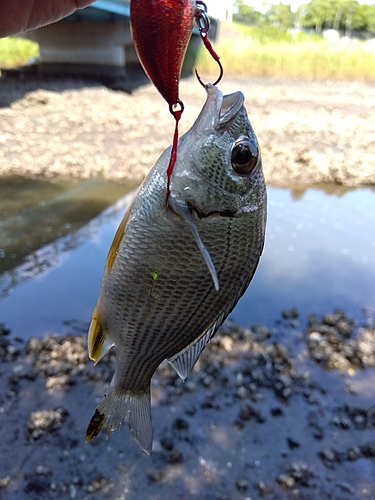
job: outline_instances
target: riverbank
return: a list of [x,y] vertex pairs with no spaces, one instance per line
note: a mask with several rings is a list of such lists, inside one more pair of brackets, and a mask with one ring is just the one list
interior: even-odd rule
[[[98,84],[76,80],[36,80],[24,81],[1,79],[0,87],[0,175],[12,175],[41,176],[51,178],[69,176],[81,178],[100,177],[126,183],[131,187],[138,185],[172,139],[174,123],[166,104],[154,88],[143,80],[129,93],[112,90]],[[265,175],[269,185],[295,187],[329,183],[336,183],[349,188],[375,184],[375,130],[373,126],[373,117],[375,113],[375,87],[361,82],[322,82],[282,81],[263,78],[236,78],[228,77],[219,85],[224,94],[239,90],[245,94],[248,113],[261,145]],[[194,77],[181,81],[180,95],[186,106],[180,126],[181,134],[189,129],[197,116],[205,99],[205,93]]]
[[166,362],[160,367],[152,382],[152,406],[154,441],[151,458],[147,458],[129,436],[127,424],[105,439],[105,432],[85,445],[84,440],[86,426],[112,375],[114,367],[114,354],[109,354],[95,367],[87,359],[86,336],[78,330],[61,337],[48,336],[43,339],[32,339],[24,345],[3,329],[0,334],[0,451],[1,455],[0,494],[2,500],[45,499],[99,499],[138,500],[161,499],[232,500],[265,498],[271,500],[358,499],[375,497],[375,412],[373,392],[375,377],[375,332],[373,320],[357,326],[339,310],[321,318],[311,317],[303,331],[297,310],[283,312],[273,331],[261,326],[244,329],[228,322],[209,344],[184,385]]
[[[227,322],[205,351],[184,385],[167,364],[162,364],[152,382],[154,442],[152,457],[146,458],[129,436],[127,425],[106,440],[104,432],[88,443],[84,443],[86,426],[111,379],[114,367],[114,353],[110,353],[95,367],[88,359],[86,347],[87,325],[67,321],[65,328],[70,334],[23,341],[0,327],[0,500],[49,499],[188,500],[316,500],[354,500],[375,498],[375,411],[374,400],[375,372],[375,333],[373,317],[354,324],[343,312],[331,312],[323,317],[300,317],[293,309],[274,319],[275,327],[255,326],[244,328]],[[57,81],[0,82],[0,174],[15,174],[52,179],[65,176],[81,178],[102,177],[135,186],[141,181],[160,153],[170,143],[174,124],[166,105],[151,86],[141,84],[129,94],[74,80]],[[280,82],[267,79],[225,79],[221,88],[226,94],[240,89],[246,94],[246,106],[260,142],[268,184],[302,189],[307,186],[334,182],[346,188],[373,184],[375,130],[373,124],[375,89],[360,83],[336,83]],[[182,81],[181,96],[186,105],[180,132],[189,129],[204,100],[204,91],[192,78]],[[331,260],[342,270],[346,269],[337,258]]]

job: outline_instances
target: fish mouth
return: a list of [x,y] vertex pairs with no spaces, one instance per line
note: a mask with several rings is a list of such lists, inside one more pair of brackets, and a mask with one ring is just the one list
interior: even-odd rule
[[225,95],[215,86],[211,84],[206,85],[207,98],[206,105],[212,101],[216,108],[214,123],[213,122],[214,129],[221,133],[230,128],[234,120],[240,111],[244,104],[244,96],[242,92],[238,91],[231,94]]
[[229,129],[238,114],[243,106],[245,97],[242,92],[238,91],[224,96],[218,88],[212,84],[207,84],[205,87],[207,94],[207,99],[196,121],[190,130],[201,134],[205,132],[209,132],[213,129],[219,133],[223,133],[224,131]]
[[244,96],[242,92],[238,91],[237,92],[223,96],[219,113],[218,120],[215,126],[214,126],[216,130],[221,132],[230,128],[234,120],[237,116],[243,106],[244,102]]

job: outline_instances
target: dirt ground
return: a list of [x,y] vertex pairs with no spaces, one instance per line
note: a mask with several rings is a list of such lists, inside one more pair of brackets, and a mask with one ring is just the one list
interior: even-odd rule
[[[341,311],[328,311],[323,318],[300,318],[297,311],[284,311],[271,331],[261,326],[242,328],[227,322],[206,349],[184,385],[167,364],[162,364],[152,382],[153,453],[148,459],[129,436],[127,424],[106,439],[104,433],[84,444],[86,426],[112,377],[115,354],[110,354],[94,367],[86,355],[86,325],[71,325],[71,335],[30,340],[26,345],[2,327],[0,333],[0,500],[48,499],[195,500],[350,500],[375,498],[375,319],[366,317],[361,324],[355,324]],[[137,185],[172,138],[173,122],[166,105],[151,86],[141,84],[128,93],[77,80],[53,81],[12,81],[0,79],[0,175],[16,174],[53,177],[64,175],[80,177],[101,176]],[[374,183],[375,147],[375,88],[361,83],[297,82],[229,78],[220,86],[224,93],[243,90],[249,115],[262,147],[264,167],[269,185],[308,185],[333,181],[350,187]],[[204,100],[204,91],[192,77],[182,82],[180,95],[186,106],[180,131],[188,130]]]
[[[77,79],[58,81],[33,79],[24,81],[2,78],[0,82],[0,175],[15,174],[53,177],[66,175],[78,177],[102,176],[108,179],[120,180],[135,186],[141,181],[164,149],[171,143],[174,124],[167,105],[154,88],[141,78],[132,83],[131,92],[115,91],[93,82],[83,82]],[[240,90],[245,94],[248,113],[261,146],[266,179],[269,184],[280,186],[295,184],[338,183],[347,186],[375,184],[375,128],[372,123],[375,112],[375,86],[357,82],[305,82],[247,78],[237,79],[225,77],[220,87],[224,94]],[[205,92],[194,77],[181,81],[180,96],[186,105],[180,127],[181,133],[191,127],[205,99]]]

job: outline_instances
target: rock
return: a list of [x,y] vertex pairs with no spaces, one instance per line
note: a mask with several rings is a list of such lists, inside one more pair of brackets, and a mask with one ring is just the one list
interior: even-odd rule
[[291,450],[295,449],[300,447],[300,443],[293,439],[289,437],[287,439],[288,448]]
[[248,481],[244,479],[240,479],[236,481],[236,486],[237,490],[241,492],[245,492],[248,488]]
[[375,456],[375,442],[373,441],[369,441],[359,447],[361,452],[364,457],[370,458],[374,458]]
[[321,364],[328,369],[349,370],[371,366],[375,366],[375,330],[368,327],[364,328],[354,329],[354,322],[346,317],[345,313],[341,311],[336,311],[333,313],[327,314],[319,321],[316,316],[310,316],[307,329],[305,333],[308,340],[308,346],[309,352],[314,361]]
[[183,455],[180,449],[177,448],[173,448],[169,453],[169,463],[172,464],[179,464],[183,462]]
[[347,460],[352,461],[354,461],[360,458],[361,458],[362,454],[361,450],[358,447],[354,446],[354,447],[348,449],[347,454]]
[[179,417],[180,418],[176,418],[173,424],[173,428],[176,430],[186,430],[189,428],[189,424],[187,420],[184,419]]
[[69,414],[67,410],[63,408],[57,408],[50,410],[43,410],[31,413],[27,421],[26,426],[26,433],[27,437],[31,442],[36,440],[40,438],[44,435],[55,431],[62,427],[66,419]]
[[262,481],[259,481],[259,482],[255,484],[255,487],[258,491],[260,496],[263,497],[272,493],[273,492],[272,488],[267,485]]
[[9,476],[5,476],[7,477],[0,478],[0,490],[6,488],[10,483],[10,478]]
[[295,479],[289,474],[283,474],[277,477],[277,481],[280,485],[281,486],[286,489],[290,489],[294,487],[295,485]]
[[113,485],[109,479],[106,477],[101,475],[93,479],[86,488],[86,491],[91,494],[92,494],[100,492],[104,494],[104,495],[108,495],[111,490],[113,489]]
[[49,489],[50,485],[49,481],[45,478],[44,477],[36,476],[28,481],[28,482],[24,489],[25,493],[29,495],[33,495],[34,493],[40,495],[45,494]]
[[265,420],[258,409],[253,406],[249,404],[246,404],[242,405],[241,410],[239,414],[239,418],[244,421],[247,421],[253,418],[255,418],[258,423],[264,423]]
[[333,464],[337,462],[340,462],[340,457],[338,453],[330,447],[325,447],[319,454],[319,455],[323,462],[327,467],[332,468]]
[[147,471],[147,477],[150,481],[155,482],[159,482],[163,479],[164,475],[164,472],[160,470],[153,470],[155,469]]

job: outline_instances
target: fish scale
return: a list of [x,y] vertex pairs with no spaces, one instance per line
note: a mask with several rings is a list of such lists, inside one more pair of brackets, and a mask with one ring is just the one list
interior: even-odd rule
[[[255,135],[246,117],[242,94],[238,92],[224,97],[217,88],[207,85],[207,101],[193,127],[180,139],[177,159],[171,182],[171,195],[166,199],[167,187],[166,169],[170,154],[170,147],[163,153],[143,183],[122,222],[109,253],[98,299],[89,332],[89,356],[97,362],[113,344],[117,348],[116,370],[109,390],[89,423],[86,440],[95,437],[107,419],[109,432],[119,426],[128,413],[130,431],[142,448],[150,454],[152,443],[152,432],[150,408],[150,380],[157,367],[166,358],[184,380],[204,347],[233,308],[246,289],[255,271],[263,248],[266,213],[266,194],[259,150]],[[236,156],[238,146],[242,154]]]

